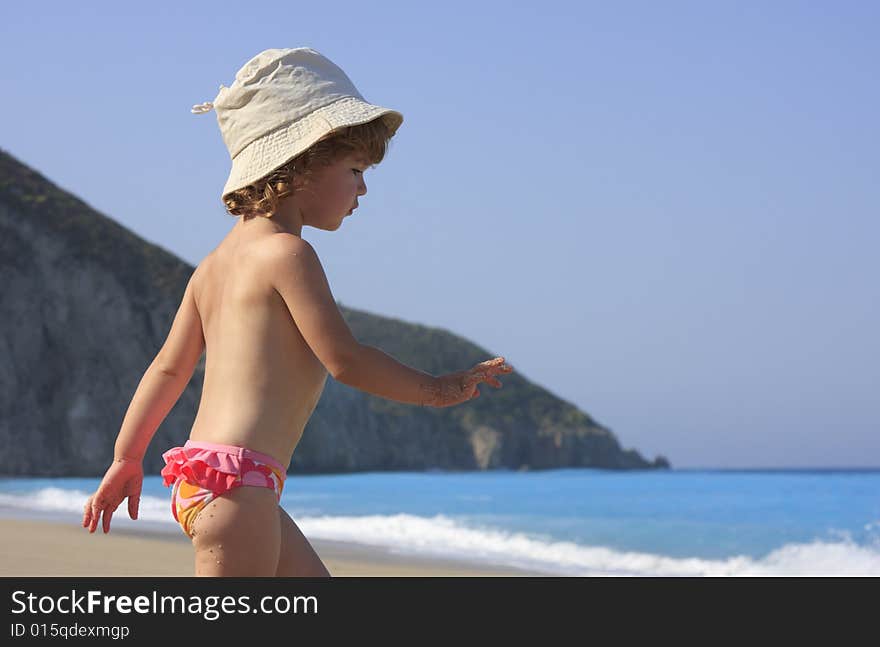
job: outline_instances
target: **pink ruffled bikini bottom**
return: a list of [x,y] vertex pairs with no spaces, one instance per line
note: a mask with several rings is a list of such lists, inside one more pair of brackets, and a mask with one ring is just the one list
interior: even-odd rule
[[184,446],[172,448],[163,454],[166,465],[161,472],[165,487],[173,485],[171,501],[172,514],[187,536],[192,537],[193,522],[203,508],[215,498],[236,487],[243,486],[254,486],[275,489],[276,499],[280,501],[287,471],[272,457],[246,448],[207,442],[187,440]]

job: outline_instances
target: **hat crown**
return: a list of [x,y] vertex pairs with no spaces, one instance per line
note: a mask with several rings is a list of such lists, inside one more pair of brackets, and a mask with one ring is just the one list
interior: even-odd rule
[[218,122],[224,142],[233,160],[249,144],[265,135],[299,120],[319,109],[345,97],[364,99],[353,83],[341,68],[312,48],[303,47],[291,49],[267,49],[254,56],[237,73],[231,87],[222,87],[214,102]]
[[403,116],[399,111],[368,103],[341,68],[315,50],[307,47],[290,49],[267,49],[254,56],[238,71],[230,88],[222,85],[214,101],[194,105],[191,112],[202,115],[214,108],[224,141],[232,159],[232,167],[221,195],[225,196],[254,182],[291,160],[332,132],[381,118],[387,127],[388,137],[392,137],[403,122]]

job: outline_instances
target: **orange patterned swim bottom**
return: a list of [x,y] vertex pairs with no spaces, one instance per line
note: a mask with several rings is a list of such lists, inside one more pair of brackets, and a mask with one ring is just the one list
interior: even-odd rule
[[166,465],[161,472],[165,487],[173,486],[171,500],[172,514],[187,536],[192,537],[192,525],[201,510],[215,498],[236,487],[243,486],[253,486],[274,489],[278,502],[281,496],[287,471],[272,457],[246,448],[207,442],[187,440],[184,446],[172,448],[163,454]]

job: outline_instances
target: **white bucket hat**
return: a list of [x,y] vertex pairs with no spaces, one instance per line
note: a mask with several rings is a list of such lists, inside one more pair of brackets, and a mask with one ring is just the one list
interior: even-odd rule
[[256,55],[240,69],[230,87],[221,86],[215,101],[194,105],[191,112],[202,115],[214,108],[224,141],[232,159],[232,168],[221,196],[249,185],[297,156],[330,132],[345,127],[366,123],[380,117],[385,120],[393,135],[403,122],[403,116],[400,112],[368,103],[341,68],[310,47],[290,49],[268,49]]

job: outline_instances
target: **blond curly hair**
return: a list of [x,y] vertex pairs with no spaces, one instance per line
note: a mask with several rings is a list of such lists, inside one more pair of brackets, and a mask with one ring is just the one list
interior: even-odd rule
[[361,154],[375,166],[383,160],[393,133],[381,117],[367,123],[346,127],[329,133],[305,151],[256,181],[247,186],[224,195],[222,199],[228,214],[234,216],[257,216],[272,217],[278,209],[280,199],[295,192],[293,180],[294,174],[301,179],[300,190],[306,187],[315,172],[350,154]]

